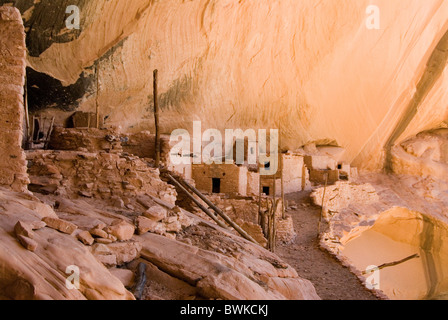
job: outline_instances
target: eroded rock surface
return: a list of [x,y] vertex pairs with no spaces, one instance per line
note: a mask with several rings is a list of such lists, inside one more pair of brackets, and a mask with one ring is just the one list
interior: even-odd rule
[[[25,243],[33,247],[28,247],[29,251],[22,247],[15,235],[14,228],[18,220],[30,224],[37,223],[42,219],[58,219],[56,213],[49,207],[43,204],[37,199],[31,196],[0,189],[0,196],[1,205],[0,212],[0,267],[2,271],[2,276],[0,280],[0,294],[2,298],[18,300],[28,299],[134,299],[133,295],[125,289],[121,282],[109,273],[107,269],[90,254],[89,250],[74,237],[47,227],[35,231],[31,243],[28,239]],[[69,266],[77,266],[80,271],[80,290],[69,290],[66,286],[66,280],[72,273],[66,273]],[[36,244],[35,248],[32,244]]]
[[[132,289],[132,278],[125,270],[134,270],[132,264],[141,260],[149,266],[148,273],[150,277],[146,289],[145,299],[241,299],[245,300],[262,299],[319,299],[311,283],[300,278],[294,269],[266,250],[169,204],[165,203],[166,217],[159,222],[143,217],[150,221],[164,225],[167,231],[158,236],[157,230],[149,230],[138,235],[132,218],[109,210],[107,205],[103,205],[100,211],[83,200],[59,200],[56,211],[33,196],[0,189],[0,236],[1,240],[0,267],[4,270],[0,284],[0,296],[9,299],[134,299],[133,294],[125,288]],[[71,265],[80,269],[80,290],[69,290],[65,282],[70,275],[67,270]],[[39,195],[42,200],[54,205],[54,195]],[[158,207],[164,206],[164,201],[158,200]],[[167,230],[176,222],[178,227]],[[149,204],[150,200],[144,201],[141,197],[140,202]],[[197,237],[198,232],[203,234],[202,238]]]
[[[284,148],[293,149],[314,141],[321,145],[336,143],[346,149],[343,160],[364,168],[381,169],[384,163],[383,148],[402,117],[409,117],[411,121],[398,131],[397,144],[422,131],[439,127],[448,121],[446,105],[447,79],[445,56],[446,15],[448,3],[438,0],[401,2],[379,1],[375,4],[380,11],[380,28],[372,30],[367,27],[369,1],[350,0],[341,2],[262,0],[255,2],[198,0],[181,2],[175,0],[159,1],[134,0],[131,4],[120,0],[78,1],[82,13],[80,30],[67,30],[64,26],[68,0],[15,1],[20,9],[29,32],[29,66],[33,71],[29,88],[37,102],[31,107],[41,111],[58,104],[62,110],[80,110],[94,112],[97,101],[107,125],[120,125],[127,131],[153,130],[151,101],[153,69],[159,69],[160,105],[163,111],[161,122],[165,134],[181,127],[191,131],[192,121],[200,119],[206,128],[273,128],[281,121]],[[408,115],[409,105],[416,115]],[[66,99],[61,99],[59,92],[64,92]]]

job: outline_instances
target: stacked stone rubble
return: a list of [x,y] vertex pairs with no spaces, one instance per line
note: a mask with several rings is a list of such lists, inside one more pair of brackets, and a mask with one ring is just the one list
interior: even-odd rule
[[158,170],[150,167],[138,157],[121,155],[106,152],[94,153],[71,151],[48,151],[40,150],[27,153],[29,172],[31,181],[30,188],[35,191],[60,195],[65,194],[69,196],[77,195],[89,198],[111,199],[113,197],[131,197],[143,194],[150,194],[174,204],[176,197],[176,190],[160,179]]
[[20,14],[17,9],[10,7],[0,7],[0,108],[1,112],[0,125],[0,171],[0,186],[11,188],[16,191],[25,191],[28,182],[25,157],[21,147],[23,138],[24,101],[23,97],[24,91],[26,60],[26,49],[24,28]]

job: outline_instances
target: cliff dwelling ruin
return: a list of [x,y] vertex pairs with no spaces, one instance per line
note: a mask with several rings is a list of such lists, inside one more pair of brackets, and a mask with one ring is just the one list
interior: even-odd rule
[[448,288],[448,2],[442,0],[376,1],[360,0],[338,1],[294,1],[272,0],[243,1],[55,0],[2,0],[0,8],[0,299],[8,300],[447,300]]

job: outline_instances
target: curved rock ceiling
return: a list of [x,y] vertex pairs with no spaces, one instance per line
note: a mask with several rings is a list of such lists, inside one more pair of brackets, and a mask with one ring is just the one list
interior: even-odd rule
[[[27,27],[29,53],[28,64],[35,71],[49,75],[69,91],[77,91],[66,110],[94,111],[97,101],[108,125],[120,125],[125,131],[151,130],[153,126],[152,105],[152,77],[154,68],[159,70],[163,131],[168,133],[177,128],[192,129],[192,120],[201,120],[204,128],[270,128],[281,127],[283,148],[294,149],[310,142],[322,144],[336,143],[346,149],[345,160],[366,169],[380,169],[384,166],[385,153],[391,146],[422,131],[448,126],[448,74],[446,68],[448,17],[448,2],[443,0],[414,0],[400,1],[378,0],[299,1],[295,0],[193,0],[189,1],[109,0],[85,1],[81,0],[12,1],[22,12]],[[64,25],[66,7],[73,4],[81,8],[81,30],[67,30]],[[380,29],[368,30],[366,8],[375,4],[380,10]],[[44,107],[54,107],[50,101]]]

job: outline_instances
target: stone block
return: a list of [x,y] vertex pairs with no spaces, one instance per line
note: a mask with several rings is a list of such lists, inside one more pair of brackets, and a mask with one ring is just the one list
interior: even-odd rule
[[144,213],[144,215],[145,217],[154,221],[159,222],[166,218],[167,216],[167,209],[164,208],[160,206],[154,206],[150,208]]
[[110,234],[114,236],[120,241],[126,241],[131,239],[134,234],[135,230],[134,226],[128,223],[123,220],[115,220],[105,231]]
[[75,231],[78,227],[72,223],[59,219],[49,217],[46,217],[41,220],[46,223],[48,227],[70,235]]
[[28,250],[32,252],[35,252],[38,246],[38,243],[35,241],[29,238],[22,235],[18,235],[17,238],[23,247]]
[[136,221],[138,234],[141,235],[146,233],[149,232],[158,234],[163,235],[166,231],[164,224],[147,218],[143,216],[141,216],[136,219]]
[[78,240],[79,240],[84,244],[90,246],[95,242],[95,240],[92,236],[88,231],[82,231],[84,232],[80,232],[77,236]]

